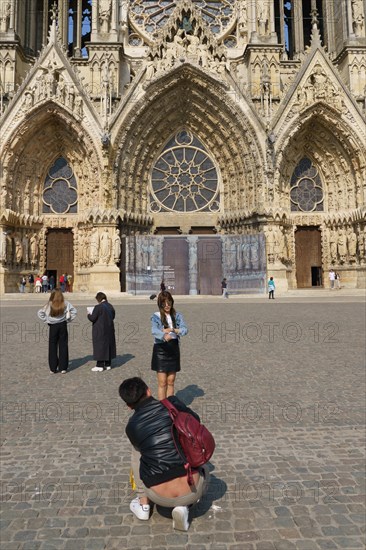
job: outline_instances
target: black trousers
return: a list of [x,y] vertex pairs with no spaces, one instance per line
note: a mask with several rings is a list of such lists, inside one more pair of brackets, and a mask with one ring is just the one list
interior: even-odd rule
[[52,372],[67,370],[69,361],[68,344],[68,340],[67,321],[49,325],[50,328],[49,333],[49,367]]
[[269,293],[269,299],[272,299],[270,298],[274,299],[274,290],[270,290]]

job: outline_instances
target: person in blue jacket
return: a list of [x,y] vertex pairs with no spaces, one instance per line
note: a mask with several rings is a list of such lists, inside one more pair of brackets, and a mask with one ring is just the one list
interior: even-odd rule
[[268,282],[268,285],[269,299],[274,299],[275,283],[273,277],[271,276]]
[[180,370],[180,356],[179,341],[180,337],[187,334],[188,330],[181,313],[177,312],[174,308],[174,300],[169,291],[161,291],[157,301],[159,310],[152,315],[151,320],[151,328],[154,339],[154,344],[151,365],[151,369],[157,372],[158,392],[158,399],[161,400],[174,395],[174,386],[176,375]]

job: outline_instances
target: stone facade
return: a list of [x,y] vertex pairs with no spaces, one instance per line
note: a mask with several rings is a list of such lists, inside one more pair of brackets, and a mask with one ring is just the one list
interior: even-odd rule
[[[330,1],[226,0],[219,2],[185,0],[169,4],[157,0],[155,13],[144,0],[79,0],[75,2],[39,0],[32,3],[0,0],[0,26],[1,130],[0,292],[15,292],[21,274],[55,270],[57,276],[66,269],[72,274],[74,290],[125,290],[128,245],[132,236],[175,234],[265,235],[267,269],[282,289],[304,286],[298,272],[312,270],[313,284],[328,285],[327,270],[337,269],[345,286],[365,288],[366,163],[365,132],[366,49],[365,16],[363,0]],[[69,231],[72,251],[63,267],[63,252],[51,248],[50,235]],[[319,256],[311,261],[298,235],[308,229],[319,239]],[[304,18],[304,9],[311,4],[312,11]],[[223,277],[229,266],[222,265]]]

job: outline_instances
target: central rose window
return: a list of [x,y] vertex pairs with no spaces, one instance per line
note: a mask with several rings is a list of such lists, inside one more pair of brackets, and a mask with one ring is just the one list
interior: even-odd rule
[[152,212],[170,211],[183,212],[191,212],[200,211],[215,212],[219,211],[220,205],[218,172],[212,159],[202,143],[187,130],[181,130],[167,144],[155,163],[152,171],[151,180],[150,207]]

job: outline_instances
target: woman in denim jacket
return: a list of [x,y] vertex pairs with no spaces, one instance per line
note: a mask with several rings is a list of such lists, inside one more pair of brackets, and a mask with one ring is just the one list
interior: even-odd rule
[[159,311],[152,315],[151,320],[152,334],[155,338],[154,343],[151,365],[151,369],[157,372],[158,390],[158,399],[161,400],[167,397],[174,395],[174,385],[176,374],[180,369],[180,361],[179,338],[187,334],[188,330],[185,324],[182,314],[174,310],[174,300],[169,291],[161,291],[158,297],[158,303]]

